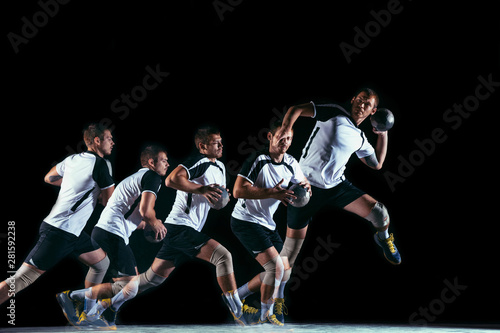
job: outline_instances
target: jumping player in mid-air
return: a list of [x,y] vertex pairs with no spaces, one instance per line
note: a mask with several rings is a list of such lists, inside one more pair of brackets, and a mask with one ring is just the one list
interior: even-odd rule
[[[110,130],[99,124],[91,124],[84,130],[83,137],[88,150],[82,153],[70,155],[51,169],[44,178],[45,182],[60,187],[58,197],[50,213],[43,221],[40,227],[38,241],[14,276],[6,281],[14,281],[16,294],[30,285],[45,272],[53,267],[66,256],[71,255],[76,257],[90,268],[85,279],[85,286],[90,287],[101,283],[109,265],[109,260],[105,252],[99,247],[92,243],[91,238],[83,230],[99,199],[104,206],[114,191],[114,182],[107,162],[103,157],[111,154],[114,144]],[[0,284],[0,304],[4,302],[10,297],[7,282],[3,280]]]
[[116,286],[122,288],[113,298],[99,301],[92,311],[87,316],[89,321],[99,318],[101,314],[108,308],[116,312],[125,302],[133,298],[139,293],[163,283],[181,261],[187,258],[197,258],[211,263],[215,265],[218,284],[223,292],[223,298],[237,323],[244,325],[256,315],[257,310],[244,305],[239,298],[234,274],[231,254],[223,245],[201,232],[207,218],[210,207],[209,202],[213,204],[221,197],[221,191],[213,185],[226,186],[226,173],[224,164],[218,160],[222,155],[222,140],[219,131],[211,127],[198,129],[195,138],[195,144],[198,152],[185,162],[181,164],[170,173],[165,182],[167,186],[177,190],[176,198],[172,209],[165,222],[168,231],[161,248],[149,269],[133,279],[125,286]]
[[[108,274],[113,278],[114,283],[105,283],[84,289],[59,293],[56,297],[70,323],[76,327],[88,325],[87,315],[96,304],[97,299],[114,297],[134,276],[138,275],[137,266],[129,241],[132,232],[148,224],[159,240],[164,238],[167,231],[161,220],[156,217],[155,206],[157,195],[162,181],[161,177],[165,176],[169,165],[166,150],[158,145],[150,145],[143,149],[140,156],[142,168],[119,183],[102,213],[92,233],[92,240],[100,246],[107,254],[111,262]],[[107,311],[108,316],[93,325],[108,328],[114,328],[116,312]]]
[[308,225],[315,213],[325,206],[340,208],[353,213],[368,220],[374,227],[376,231],[374,238],[376,243],[382,248],[384,256],[392,264],[397,265],[401,263],[401,257],[395,244],[393,234],[389,235],[388,230],[390,221],[388,211],[384,205],[349,182],[343,174],[347,163],[353,152],[367,166],[376,170],[381,169],[386,156],[388,143],[388,132],[372,130],[378,137],[375,148],[368,142],[364,133],[358,126],[367,118],[376,112],[379,98],[374,90],[367,88],[363,88],[355,94],[350,101],[344,104],[321,104],[312,102],[291,107],[284,116],[283,125],[276,135],[280,138],[290,135],[293,125],[299,117],[311,117],[317,120],[316,124],[303,150],[299,163],[305,175],[309,181],[314,194],[306,206],[299,208],[288,205],[287,212],[287,228],[286,237],[281,255],[287,258],[292,268],[307,233]]

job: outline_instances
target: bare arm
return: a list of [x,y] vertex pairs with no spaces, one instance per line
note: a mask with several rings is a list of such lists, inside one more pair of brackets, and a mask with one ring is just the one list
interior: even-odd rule
[[174,189],[190,193],[203,195],[208,200],[213,203],[217,201],[220,197],[222,192],[220,190],[209,185],[201,185],[190,181],[188,174],[185,168],[181,166],[179,166],[173,170],[165,180],[165,185]]
[[57,173],[56,166],[53,166],[47,174],[45,175],[44,180],[47,183],[56,186],[61,186],[62,180],[63,177]]
[[282,126],[278,132],[278,136],[280,139],[292,130],[293,125],[300,116],[305,117],[314,117],[314,105],[311,103],[307,103],[303,104],[290,107],[284,117],[282,122]]
[[379,170],[381,169],[385,160],[387,154],[388,138],[388,131],[381,132],[374,130],[374,131],[378,136],[377,143],[375,149],[375,154],[373,154],[364,158],[361,158],[361,161],[372,169]]
[[109,199],[114,191],[115,187],[114,185],[110,187],[102,190],[101,191],[99,198],[99,202],[104,206],[106,206]]
[[155,233],[156,239],[162,239],[166,236],[167,230],[163,224],[161,220],[157,219],[155,209],[154,210],[156,200],[156,196],[154,193],[146,191],[142,193],[141,200],[139,206],[139,213],[141,214],[143,222],[150,225]]
[[281,185],[284,181],[283,179],[272,188],[260,188],[256,186],[253,186],[251,182],[244,178],[238,175],[233,190],[233,194],[236,198],[251,199],[262,199],[273,198],[279,200],[286,206],[290,201],[290,199],[296,199],[292,191],[282,188]]

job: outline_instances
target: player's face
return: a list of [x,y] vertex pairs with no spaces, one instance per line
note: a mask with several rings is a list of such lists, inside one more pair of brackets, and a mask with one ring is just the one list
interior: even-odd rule
[[270,150],[271,150],[278,153],[283,154],[287,151],[290,146],[292,142],[293,136],[293,132],[284,133],[286,134],[279,141],[277,135],[274,135],[270,132],[269,131],[268,138],[270,142]]
[[103,138],[99,143],[98,149],[102,152],[104,156],[110,155],[115,144],[113,141],[113,138],[110,131],[105,129],[104,133]]
[[205,146],[205,152],[204,154],[209,158],[218,158],[222,157],[223,148],[221,136],[218,134],[211,134],[209,138],[208,142]]
[[157,173],[161,176],[165,176],[169,166],[168,160],[167,156],[165,152],[160,152],[158,155],[157,161],[154,166],[155,168],[156,173]]
[[370,115],[375,113],[376,109],[375,104],[375,96],[370,97],[366,92],[361,92],[350,101],[352,106],[351,111],[351,115],[353,119],[360,123]]

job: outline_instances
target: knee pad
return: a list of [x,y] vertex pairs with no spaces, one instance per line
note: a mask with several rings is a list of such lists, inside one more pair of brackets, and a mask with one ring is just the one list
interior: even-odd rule
[[216,266],[216,276],[219,277],[228,275],[234,272],[233,268],[232,257],[231,253],[223,246],[220,243],[214,250],[209,261]]
[[283,245],[283,248],[280,254],[281,256],[289,258],[288,259],[290,267],[293,267],[295,261],[299,253],[301,248],[304,241],[304,239],[286,237],[285,241]]
[[377,202],[370,213],[365,218],[373,224],[375,228],[383,228],[389,225],[390,221],[389,215],[387,210],[385,206],[381,203]]
[[110,261],[107,255],[102,260],[97,263],[94,264],[89,266],[89,270],[85,279],[87,281],[91,283],[100,284],[104,278],[105,275],[110,264]]
[[14,285],[16,294],[30,285],[42,274],[28,266],[23,264],[16,272],[15,275],[5,280],[8,286],[12,289],[12,285]]
[[134,277],[130,282],[126,284],[122,291],[124,296],[124,299],[128,300],[129,299],[134,298],[137,294],[139,290],[140,281],[138,277]]
[[139,282],[138,286],[139,292],[142,292],[148,289],[159,286],[160,285],[166,280],[166,278],[156,274],[150,267],[146,272],[139,275],[138,278]]
[[281,282],[284,272],[284,265],[281,256],[277,255],[277,256],[264,264],[263,267],[265,270],[265,274],[263,278],[261,277],[262,282],[267,285],[274,286],[278,286]]

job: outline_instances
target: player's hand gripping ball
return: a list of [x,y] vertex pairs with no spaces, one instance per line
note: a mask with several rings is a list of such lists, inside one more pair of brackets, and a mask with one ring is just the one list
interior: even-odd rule
[[385,108],[379,108],[370,118],[371,123],[372,125],[376,130],[381,132],[386,131],[392,128],[394,124],[394,117],[393,113],[389,110]]
[[294,184],[288,189],[294,192],[294,196],[298,198],[291,200],[290,204],[295,207],[302,207],[306,205],[309,202],[310,198],[310,194],[308,190],[306,188],[299,184]]
[[154,231],[148,223],[147,222],[144,228],[144,236],[147,241],[151,243],[158,243],[162,241],[164,239],[158,239],[155,237],[155,233]]
[[226,188],[222,186],[216,185],[213,187],[221,190],[222,191],[221,196],[216,202],[212,204],[210,201],[208,202],[210,207],[214,209],[219,210],[223,208],[229,203],[230,199],[229,194]]

